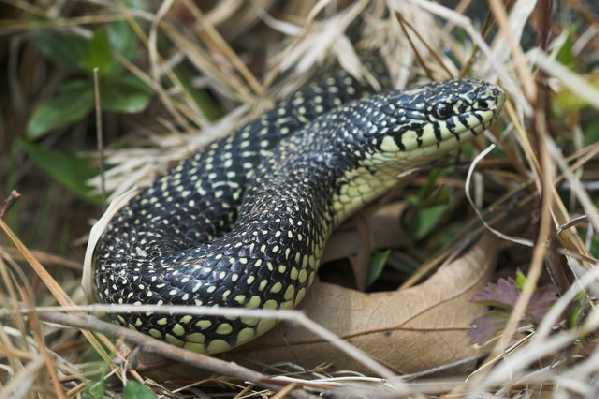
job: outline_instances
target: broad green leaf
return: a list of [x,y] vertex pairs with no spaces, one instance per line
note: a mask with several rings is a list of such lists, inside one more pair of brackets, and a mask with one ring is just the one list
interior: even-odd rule
[[418,212],[417,223],[413,232],[413,236],[417,239],[421,239],[429,235],[444,219],[443,217],[445,212],[448,210],[448,206],[435,206],[431,207],[426,207],[420,208],[416,211]]
[[[106,28],[106,30],[111,47],[113,51],[130,61],[134,60],[138,56],[139,39],[127,21],[116,21],[109,24]],[[119,62],[114,62],[110,72],[115,75],[123,73],[125,69],[123,65]]]
[[127,76],[117,76],[107,77],[103,80],[101,96],[103,109],[110,111],[124,113],[135,113],[143,111],[147,106],[154,91],[142,81],[133,75]]
[[86,70],[90,62],[89,44],[87,39],[71,32],[46,30],[33,31],[29,34],[32,42],[37,49],[47,58],[56,64],[68,69],[79,70]]
[[[111,22],[106,25],[107,34],[113,51],[118,53],[122,56],[129,60],[133,60],[137,57],[140,40],[132,26],[130,20],[123,20]],[[141,11],[149,9],[148,1],[144,0],[122,0],[122,4],[129,9],[133,11],[141,10]],[[115,63],[112,72],[113,74],[120,73],[124,70],[123,66],[119,63]],[[136,18],[136,22],[143,25],[144,21]]]
[[125,387],[123,394],[123,399],[155,399],[159,397],[151,390],[145,386],[134,381],[129,381]]
[[121,86],[130,89],[138,91],[142,91],[148,94],[154,94],[155,90],[138,77],[134,75],[125,75],[123,76],[111,76],[106,78],[104,82],[105,85],[112,85]]
[[55,129],[66,125],[83,118],[90,112],[94,103],[94,94],[91,82],[83,79],[78,79],[64,83],[60,88],[57,94],[47,99],[42,103],[38,105],[29,121],[27,131],[30,138],[40,138],[45,134]]
[[49,175],[73,193],[93,204],[100,205],[101,201],[100,197],[91,193],[92,189],[87,184],[88,180],[97,175],[97,171],[90,166],[90,161],[88,158],[65,154],[57,150],[46,148],[24,140],[19,140],[19,144],[27,153],[31,159]]
[[451,196],[445,187],[439,187],[435,184],[437,179],[443,172],[439,169],[434,169],[430,172],[426,183],[416,195],[411,195],[407,196],[408,202],[415,207],[416,217],[410,221],[410,229],[414,232],[413,236],[417,239],[423,238],[429,235],[441,222],[445,213],[450,210]]
[[[131,26],[129,21],[125,20],[113,22],[107,25],[106,30],[112,49],[128,60],[133,60],[137,57],[138,51],[137,52],[140,41],[137,35]],[[118,63],[116,64],[121,68],[117,71],[113,73],[118,73],[125,69]]]
[[367,287],[379,279],[381,273],[389,258],[391,254],[390,250],[385,251],[378,251],[373,254],[370,261],[370,265],[368,270],[367,281]]
[[99,29],[94,32],[94,35],[89,42],[89,63],[87,67],[90,74],[92,74],[95,68],[99,68],[99,74],[104,75],[113,72],[113,66],[115,62],[112,55],[112,49],[110,41],[109,42],[107,31],[104,29]]

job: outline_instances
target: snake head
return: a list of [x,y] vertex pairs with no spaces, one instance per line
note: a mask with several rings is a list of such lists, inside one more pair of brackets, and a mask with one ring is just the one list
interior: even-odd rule
[[472,79],[452,79],[406,90],[399,90],[389,94],[386,102],[380,106],[381,113],[395,122],[390,126],[387,122],[387,134],[380,139],[380,149],[382,153],[395,159],[402,159],[415,164],[425,163],[452,149],[479,134],[493,123],[505,101],[505,92],[494,84]]

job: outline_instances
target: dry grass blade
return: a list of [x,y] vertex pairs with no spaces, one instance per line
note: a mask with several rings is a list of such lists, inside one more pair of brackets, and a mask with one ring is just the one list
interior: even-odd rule
[[[165,1],[83,0],[75,2],[11,0],[0,8],[0,39],[9,44],[7,53],[0,55],[10,73],[0,81],[11,93],[0,105],[0,152],[0,189],[4,194],[18,188],[0,207],[0,398],[82,397],[105,385],[108,393],[110,376],[115,375],[125,383],[131,377],[168,397],[178,398],[234,392],[235,397],[312,398],[319,394],[392,397],[439,395],[507,398],[528,395],[590,398],[597,393],[599,312],[595,310],[599,293],[597,185],[599,148],[596,122],[599,98],[596,62],[599,58],[597,5],[592,2],[535,0],[438,2],[427,0],[389,1],[381,0],[285,2],[281,0]],[[321,74],[333,62],[377,88],[376,80],[360,61],[363,50],[380,52],[397,87],[453,76],[468,76],[499,83],[510,95],[500,121],[468,148],[450,159],[453,175],[428,178],[436,172],[416,171],[403,182],[410,201],[400,203],[395,192],[383,200],[401,209],[401,225],[373,233],[365,221],[333,238],[327,259],[354,257],[354,264],[371,264],[370,250],[400,237],[406,252],[387,261],[395,267],[382,269],[384,278],[395,278],[408,265],[419,265],[410,275],[393,282],[400,292],[418,292],[442,264],[450,265],[463,255],[461,244],[488,231],[505,239],[485,250],[472,244],[483,255],[499,252],[500,276],[512,276],[516,269],[525,269],[525,280],[499,334],[473,356],[399,378],[398,370],[371,353],[355,350],[363,336],[393,334],[410,330],[413,326],[401,323],[392,328],[374,326],[375,315],[355,333],[315,325],[306,315],[295,312],[259,314],[309,327],[320,352],[338,350],[359,364],[352,370],[319,358],[318,367],[305,367],[302,353],[294,354],[295,364],[248,364],[265,369],[262,373],[224,360],[197,355],[93,318],[88,313],[143,311],[191,312],[188,308],[125,307],[113,308],[81,304],[93,299],[92,253],[101,231],[119,205],[163,171],[196,150],[220,139]],[[90,65],[64,68],[31,39],[41,32],[71,34],[88,45],[100,30],[108,30],[122,22],[120,34],[107,40],[112,45],[131,33],[133,53],[109,46],[115,69],[143,84],[153,93],[145,111],[126,116],[111,111],[104,84],[114,76],[99,69],[95,72],[96,120],[86,118],[38,137],[13,132],[27,132],[29,116],[65,82],[92,77]],[[97,128],[102,176],[91,183],[114,202],[90,233],[87,253],[79,246],[89,219],[99,219],[99,210],[65,195],[63,206],[81,215],[74,224],[57,217],[54,226],[43,222],[56,211],[54,199],[67,191],[60,191],[21,143],[63,154],[96,150],[90,126]],[[127,358],[103,332],[185,364],[228,375],[196,380],[169,380],[175,388],[146,379],[137,373],[142,352],[134,348]],[[562,295],[538,324],[524,322],[542,284],[550,284],[554,277]],[[416,233],[426,222],[407,228],[414,215],[426,219],[436,191],[450,194],[443,205],[448,209],[422,241]],[[298,352],[307,339],[296,341],[289,332],[282,345],[267,337],[270,346]],[[191,313],[256,316],[252,311],[196,308]],[[446,327],[458,335],[468,326],[463,319]],[[414,328],[421,341],[438,326]],[[368,268],[361,268],[358,287],[364,288]],[[387,313],[397,313],[398,303],[379,306]],[[364,368],[381,379],[358,374]],[[101,361],[90,360],[89,353],[100,354]],[[436,319],[451,318],[451,308]],[[397,344],[409,348],[415,345],[411,340]],[[435,377],[453,370],[451,378]],[[101,65],[101,51],[92,55]],[[97,371],[109,365],[107,376]],[[332,313],[317,299],[316,306]]]
[[[63,306],[72,306],[74,303],[57,282],[36,259],[25,245],[14,234],[8,225],[0,218],[0,227],[11,240],[19,252],[20,252],[47,287],[57,301]],[[99,354],[103,356],[105,360],[110,359],[110,355],[107,353],[102,345],[94,335],[87,331],[82,331],[90,343]],[[42,348],[43,357],[48,363],[47,365],[49,369],[54,369],[49,359],[45,356],[45,352]],[[101,337],[100,338],[104,340],[103,344],[114,348],[110,342]],[[37,335],[38,343],[43,346],[43,341],[42,337]],[[20,302],[13,294],[13,304]],[[56,394],[61,395],[62,390],[57,386]],[[31,316],[35,320],[36,316],[33,309]],[[5,281],[9,281],[8,277]]]
[[[235,376],[241,379],[278,391],[282,388],[279,386],[268,383],[268,377],[262,374],[216,358],[191,352],[174,346],[163,341],[156,340],[144,334],[125,328],[113,325],[88,316],[82,316],[73,314],[57,313],[43,313],[42,318],[47,321],[67,326],[77,327],[82,329],[98,331],[112,336],[116,336],[127,340],[132,341],[148,350],[168,357],[174,360],[197,367]],[[311,396],[301,391],[290,392],[290,396],[299,399],[304,399],[311,398]]]
[[11,383],[5,385],[0,393],[0,399],[14,399],[26,397],[28,392],[30,391],[36,377],[44,365],[44,359],[42,356],[38,356],[28,363],[26,367],[19,371],[10,382]]

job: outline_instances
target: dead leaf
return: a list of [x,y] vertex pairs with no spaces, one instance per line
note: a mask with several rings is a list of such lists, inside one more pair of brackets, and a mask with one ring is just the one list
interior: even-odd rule
[[[472,296],[483,288],[493,272],[496,263],[497,239],[487,234],[466,253],[440,269],[424,283],[401,291],[375,294],[365,294],[328,283],[316,281],[300,307],[313,320],[345,339],[383,365],[401,374],[430,369],[466,358],[477,354],[477,348],[468,344],[467,329],[471,321],[482,314],[485,307],[471,301]],[[329,361],[337,369],[347,369],[369,373],[360,363],[303,328],[284,323],[258,339],[231,352],[221,355],[225,359],[254,369],[258,363],[269,365],[288,361],[296,363],[308,370]],[[153,379],[198,377],[198,371],[184,365],[166,366],[163,362],[160,375],[152,374]],[[137,358],[146,366],[153,363],[147,359]]]
[[[479,303],[487,306],[497,308],[497,310],[490,311],[474,320],[468,333],[470,342],[483,345],[498,335],[505,327],[510,318],[513,309],[523,292],[518,288],[516,280],[509,278],[507,280],[503,279],[499,279],[497,283],[490,283],[480,292],[473,296],[473,302]],[[555,303],[558,298],[558,291],[554,284],[550,284],[536,288],[528,303],[523,319],[524,323],[531,323],[534,325],[538,325],[549,310]]]

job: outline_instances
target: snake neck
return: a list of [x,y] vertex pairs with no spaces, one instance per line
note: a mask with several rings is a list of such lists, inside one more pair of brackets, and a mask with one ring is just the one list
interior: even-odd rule
[[[235,236],[244,233],[248,226],[261,225],[272,215],[277,215],[277,220],[268,222],[269,228],[281,231],[292,239],[308,235],[322,238],[317,242],[309,243],[307,250],[313,253],[314,260],[308,263],[314,269],[318,266],[324,242],[336,227],[362,208],[389,190],[397,182],[397,176],[417,166],[418,162],[403,162],[391,157],[382,156],[380,150],[381,142],[370,138],[368,132],[380,131],[387,128],[387,120],[367,109],[381,106],[384,97],[358,101],[337,112],[324,115],[311,123],[299,132],[283,140],[273,154],[258,166],[244,195],[237,222],[230,235]],[[293,224],[295,219],[308,228],[303,235],[301,225]],[[355,114],[363,114],[371,117],[356,118]],[[292,242],[290,247],[299,247]]]

